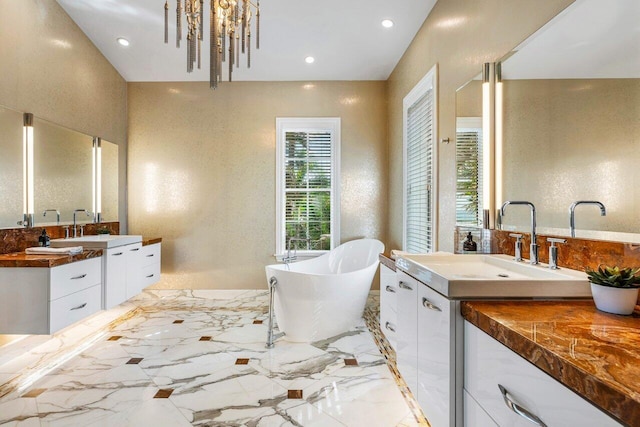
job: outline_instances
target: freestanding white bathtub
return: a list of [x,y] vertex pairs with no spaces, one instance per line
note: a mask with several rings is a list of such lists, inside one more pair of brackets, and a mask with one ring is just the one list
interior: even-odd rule
[[316,258],[287,265],[281,264],[265,266],[268,283],[275,276],[276,282],[274,308],[279,330],[284,333],[287,340],[297,342],[313,342],[331,337],[346,331],[359,323],[362,316],[368,295],[379,262],[378,255],[384,251],[384,243],[374,239],[361,239],[345,243],[325,254]]

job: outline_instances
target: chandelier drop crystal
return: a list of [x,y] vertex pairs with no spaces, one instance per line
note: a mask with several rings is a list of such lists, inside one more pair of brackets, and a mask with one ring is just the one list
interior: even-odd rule
[[[210,4],[209,16],[210,24],[209,46],[210,52],[210,87],[215,89],[222,78],[222,62],[228,62],[228,77],[231,82],[234,64],[238,69],[240,65],[240,53],[247,55],[247,68],[251,67],[251,21],[255,14],[256,48],[259,49],[260,12],[259,1],[255,4],[249,0],[209,0]],[[182,14],[186,19],[187,72],[192,72],[196,63],[199,70],[201,66],[201,58],[203,35],[204,0],[177,0],[176,9],[176,47],[179,48],[182,40]],[[164,42],[168,45],[169,33],[169,5],[167,0],[164,7]]]

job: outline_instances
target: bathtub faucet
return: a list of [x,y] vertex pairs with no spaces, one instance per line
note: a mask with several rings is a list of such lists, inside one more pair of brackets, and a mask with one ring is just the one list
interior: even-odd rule
[[305,238],[291,237],[287,239],[287,253],[286,257],[283,257],[282,260],[285,264],[287,264],[293,261],[297,260],[297,248],[294,247],[294,253],[295,254],[291,255],[291,242],[300,241],[306,242],[309,243],[311,239],[309,238]]
[[268,332],[266,346],[267,350],[273,348],[275,340],[285,335],[284,331],[274,335],[274,297],[277,284],[277,279],[272,276],[269,281],[269,290],[270,294],[269,299],[269,309]]

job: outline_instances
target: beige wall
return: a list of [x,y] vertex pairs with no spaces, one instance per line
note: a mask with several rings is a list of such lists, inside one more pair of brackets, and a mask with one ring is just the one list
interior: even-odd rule
[[[126,147],[127,131],[126,82],[54,0],[2,0],[0,4],[0,105],[23,112],[30,112],[38,117],[92,136],[99,136],[120,145],[120,199],[124,201],[126,180]],[[126,203],[121,203],[120,218],[126,228]]]
[[[457,89],[480,72],[482,63],[496,61],[569,4],[573,0],[551,0],[543,2],[536,0],[503,1],[497,0],[439,0],[388,80],[389,172],[389,221],[387,234],[389,247],[400,248],[402,240],[402,100],[411,89],[434,65],[438,65],[438,139],[448,137],[453,141],[455,137],[455,102]],[[453,251],[453,232],[455,224],[455,144],[439,145],[439,250]]]
[[[637,233],[640,228],[640,216],[636,214],[640,208],[640,168],[640,79],[584,79],[558,80],[517,80],[504,82],[505,115],[504,120],[504,200],[530,200],[537,208],[537,225],[543,227],[569,229],[568,208],[576,200],[599,200],[607,207],[607,217],[601,217],[599,209],[594,206],[580,207],[576,212],[576,225],[578,229],[599,230]],[[529,231],[529,212],[525,209],[513,209],[502,219],[505,225],[514,226],[523,231]]]
[[341,241],[362,237],[385,238],[387,189],[386,152],[386,82],[244,82],[224,83],[214,92],[203,83],[129,83],[129,210],[130,232],[163,237],[163,278],[159,286],[173,288],[266,288],[264,266],[274,262],[275,239],[275,117],[341,117]]

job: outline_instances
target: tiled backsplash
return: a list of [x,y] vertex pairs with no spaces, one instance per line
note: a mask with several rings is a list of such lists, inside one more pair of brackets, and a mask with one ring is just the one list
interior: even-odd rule
[[[65,231],[62,226],[37,226],[32,228],[0,229],[0,254],[4,254],[23,251],[28,247],[38,246],[38,239],[44,228],[51,239],[63,238],[65,235]],[[84,224],[84,235],[96,235],[98,229],[108,228],[110,234],[119,234],[119,222],[109,222],[96,224],[92,223]]]

